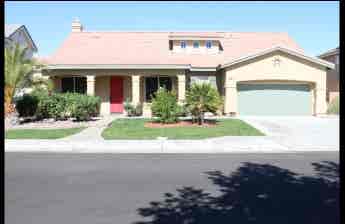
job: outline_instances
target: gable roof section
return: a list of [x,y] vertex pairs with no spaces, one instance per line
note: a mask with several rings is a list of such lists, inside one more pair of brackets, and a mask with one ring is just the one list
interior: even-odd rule
[[38,49],[30,35],[30,34],[27,29],[25,25],[17,24],[5,24],[5,38],[11,39],[11,36],[16,32],[21,29],[22,30],[23,30],[27,37],[31,43],[31,44],[36,52],[37,52]]
[[[84,31],[70,33],[59,49],[50,57],[49,61],[50,67],[64,67],[80,65],[89,67],[92,65],[104,66],[113,65],[128,65],[156,65],[160,66],[167,65],[187,65],[191,67],[206,68],[215,68],[220,65],[256,51],[260,51],[277,45],[290,48],[298,52],[304,52],[286,33],[228,32],[90,32]],[[183,36],[208,37],[218,37],[224,51],[216,54],[186,54],[172,53],[169,49],[169,38],[178,38]]]
[[274,47],[253,53],[236,59],[222,65],[221,68],[225,68],[253,59],[257,57],[265,55],[276,51],[280,51],[289,54],[316,64],[326,67],[330,69],[334,69],[335,65],[334,64],[324,60],[306,55],[300,52],[287,48],[279,46],[274,46]]
[[17,24],[5,24],[5,37],[8,38],[14,33],[16,33],[14,32],[22,26],[23,25]]

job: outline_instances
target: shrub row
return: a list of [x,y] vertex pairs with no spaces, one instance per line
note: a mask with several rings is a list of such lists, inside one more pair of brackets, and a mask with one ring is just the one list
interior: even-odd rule
[[99,110],[101,101],[99,97],[86,95],[77,93],[54,93],[50,94],[46,91],[41,89],[35,91],[30,94],[26,94],[24,95],[16,101],[16,108],[18,112],[20,117],[34,116],[38,119],[50,118],[54,118],[56,120],[63,120],[69,118],[75,118],[78,120],[89,120],[92,116],[96,116],[99,114]]

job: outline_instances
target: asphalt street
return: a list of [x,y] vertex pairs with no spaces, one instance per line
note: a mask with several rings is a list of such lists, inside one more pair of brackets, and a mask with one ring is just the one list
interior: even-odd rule
[[164,193],[175,193],[176,189],[188,186],[199,188],[216,195],[218,187],[209,180],[205,172],[214,171],[221,171],[227,174],[236,170],[247,162],[272,165],[305,175],[315,175],[316,171],[311,164],[315,162],[330,161],[338,163],[338,152],[326,152],[283,154],[173,154],[166,155],[160,154],[95,154],[13,153],[5,152],[5,224],[42,224],[81,223],[85,224],[118,223],[130,223],[149,220],[138,213],[139,208],[148,207],[152,201],[160,201],[164,199]]

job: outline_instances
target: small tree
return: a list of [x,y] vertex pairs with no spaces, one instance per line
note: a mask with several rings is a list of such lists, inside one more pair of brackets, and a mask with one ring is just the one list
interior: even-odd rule
[[23,81],[27,80],[31,73],[33,69],[34,61],[26,58],[26,54],[27,48],[22,48],[17,43],[14,47],[5,49],[5,115],[7,111],[8,113],[12,102],[15,91],[23,86]]
[[155,94],[154,99],[153,97],[151,108],[152,114],[158,117],[159,122],[164,123],[175,123],[178,121],[178,117],[180,114],[182,110],[180,104],[179,106],[177,102],[176,93],[173,91],[168,91],[164,88],[160,88]]
[[205,112],[209,112],[214,113],[221,107],[222,103],[221,97],[216,89],[212,87],[212,85],[208,83],[204,83],[200,84],[195,83],[191,87],[187,92],[186,95],[186,106],[191,113],[193,117],[197,119],[198,120],[198,124],[201,125],[204,123],[204,114]]

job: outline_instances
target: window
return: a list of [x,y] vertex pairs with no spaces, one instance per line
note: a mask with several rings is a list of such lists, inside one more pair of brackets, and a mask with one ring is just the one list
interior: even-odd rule
[[193,48],[199,48],[200,43],[198,42],[200,41],[194,41],[193,44]]
[[185,41],[181,41],[181,48],[184,49],[186,48],[186,42]]
[[170,91],[172,90],[172,82],[170,77],[146,77],[145,80],[145,95],[146,101],[150,102],[152,99],[152,97],[157,90],[161,87],[163,87]]
[[65,77],[67,78],[62,78],[61,83],[62,91],[63,93],[70,92],[74,92],[84,94],[86,93],[87,84],[86,83],[86,78],[84,77]]
[[212,48],[212,41],[206,41],[206,48],[208,49]]

